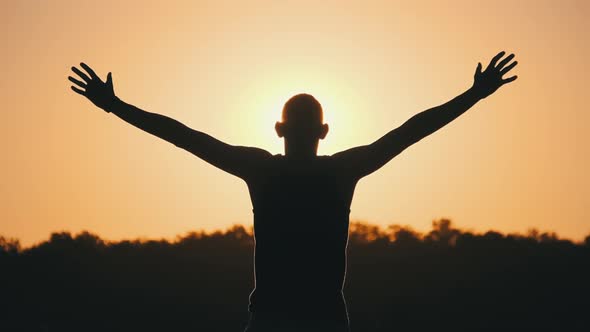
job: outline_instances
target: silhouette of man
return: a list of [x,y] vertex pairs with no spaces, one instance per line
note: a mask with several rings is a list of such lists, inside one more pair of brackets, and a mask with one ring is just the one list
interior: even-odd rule
[[517,64],[513,53],[501,60],[506,52],[499,52],[490,62],[484,71],[480,62],[475,71],[473,87],[446,103],[419,113],[371,144],[357,147],[328,156],[317,156],[318,142],[328,134],[328,125],[323,123],[323,112],[320,103],[310,94],[298,94],[289,99],[282,110],[282,121],[276,123],[275,129],[279,137],[284,138],[285,155],[274,155],[259,148],[230,145],[165,116],[144,111],[119,99],[114,92],[111,72],[104,83],[88,65],[80,64],[86,73],[72,66],[79,79],[68,77],[75,85],[70,89],[87,98],[98,107],[141,129],[192,153],[213,165],[244,180],[248,187],[253,207],[255,244],[255,286],[250,296],[248,332],[275,331],[349,331],[348,314],[342,291],[346,269],[346,255],[350,207],[355,186],[360,179],[377,170],[408,147],[441,128],[465,112],[477,102],[493,93],[504,84],[514,81],[517,77],[501,78]]

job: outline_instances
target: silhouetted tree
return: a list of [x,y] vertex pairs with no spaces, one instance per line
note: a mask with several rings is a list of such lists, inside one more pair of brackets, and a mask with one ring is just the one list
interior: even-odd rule
[[7,238],[3,237],[5,236],[0,236],[0,255],[5,254],[9,255],[13,255],[17,254],[21,251],[21,247],[20,243],[17,239]]
[[451,224],[452,224],[451,220],[446,218],[441,218],[443,219],[432,221],[433,230],[425,236],[425,242],[433,242],[442,245],[450,246],[454,246],[458,237],[462,233],[458,230],[452,228]]

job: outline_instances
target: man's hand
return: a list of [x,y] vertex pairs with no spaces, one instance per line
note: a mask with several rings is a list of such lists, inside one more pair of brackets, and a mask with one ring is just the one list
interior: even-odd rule
[[71,68],[73,72],[77,74],[83,81],[82,81],[70,76],[67,78],[77,86],[71,86],[71,89],[75,92],[86,97],[94,104],[98,107],[110,113],[109,107],[116,98],[113,86],[111,73],[109,72],[107,76],[106,82],[103,82],[89,66],[84,63],[80,63],[80,65],[88,74],[85,73],[75,67]]
[[514,54],[511,54],[500,62],[497,62],[506,54],[503,50],[495,56],[490,62],[486,69],[482,73],[482,64],[479,62],[474,76],[474,81],[473,88],[481,99],[485,98],[496,91],[500,87],[517,79],[516,75],[502,80],[502,76],[504,75],[517,65],[517,61],[507,64],[514,58]]

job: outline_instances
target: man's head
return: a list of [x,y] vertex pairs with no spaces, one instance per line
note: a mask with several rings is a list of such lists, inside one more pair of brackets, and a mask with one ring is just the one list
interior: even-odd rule
[[316,153],[319,139],[323,139],[327,135],[329,128],[327,124],[323,124],[323,112],[321,104],[312,96],[308,94],[297,94],[289,99],[285,104],[282,111],[282,121],[276,123],[275,127],[278,137],[285,137],[285,147],[289,146],[288,150],[292,150],[292,153],[302,153],[306,154],[310,152]]

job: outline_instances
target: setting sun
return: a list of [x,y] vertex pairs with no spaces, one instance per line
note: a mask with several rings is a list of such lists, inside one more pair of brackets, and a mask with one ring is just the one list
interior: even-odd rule
[[[336,152],[354,144],[354,137],[345,134],[353,132],[354,119],[350,104],[345,103],[351,99],[346,94],[346,89],[338,83],[322,77],[314,77],[306,78],[288,73],[277,77],[266,82],[253,79],[251,83],[251,89],[244,91],[244,95],[239,98],[236,104],[245,111],[235,110],[238,114],[235,120],[243,136],[251,136],[255,145],[267,147],[275,153],[282,153],[283,143],[277,136],[274,129],[275,121],[281,121],[281,111],[286,101],[295,94],[306,93],[313,95],[322,105],[324,112],[324,122],[329,124],[330,132],[325,140],[320,143],[320,151],[329,154]],[[341,139],[337,141],[331,138],[335,134]],[[243,102],[239,101],[243,97]]]

